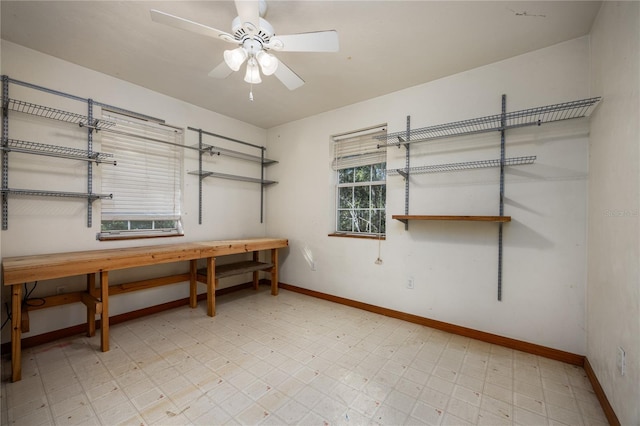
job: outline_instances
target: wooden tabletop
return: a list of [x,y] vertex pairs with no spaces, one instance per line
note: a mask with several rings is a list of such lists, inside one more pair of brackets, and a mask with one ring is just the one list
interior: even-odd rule
[[195,242],[97,250],[10,257],[3,259],[2,264],[3,284],[7,286],[21,283],[108,271],[148,265],[182,261],[262,250],[281,248],[288,246],[288,239],[266,238]]

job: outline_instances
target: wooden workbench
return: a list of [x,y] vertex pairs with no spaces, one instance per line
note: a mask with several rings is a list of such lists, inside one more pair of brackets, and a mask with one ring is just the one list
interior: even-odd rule
[[[236,274],[252,272],[254,285],[257,289],[259,271],[271,272],[271,294],[278,295],[278,249],[289,246],[287,239],[263,238],[249,239],[196,242],[76,252],[58,253],[4,258],[2,262],[3,285],[11,286],[12,302],[12,329],[11,333],[12,355],[12,381],[21,380],[21,342],[23,307],[22,285],[26,283],[80,275],[87,275],[87,290],[78,295],[78,300],[87,306],[88,335],[95,335],[95,316],[100,314],[101,324],[101,351],[109,351],[109,327],[108,302],[110,291],[108,277],[109,271],[119,270],[151,265],[184,261],[190,261],[190,270],[188,277],[190,284],[190,307],[195,308],[197,304],[197,281],[205,282],[207,289],[207,314],[215,317],[215,288],[219,278]],[[216,258],[221,256],[253,252],[253,260],[220,266],[220,272],[216,271]],[[271,250],[271,263],[258,262],[258,251]],[[207,259],[207,270],[197,271],[197,259]],[[98,275],[100,287],[96,287]]]

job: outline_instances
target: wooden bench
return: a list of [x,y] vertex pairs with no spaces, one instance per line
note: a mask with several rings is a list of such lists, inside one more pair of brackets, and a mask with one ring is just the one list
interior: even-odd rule
[[[12,354],[12,378],[14,382],[21,379],[21,333],[29,329],[28,311],[70,303],[82,302],[87,308],[87,335],[94,336],[96,329],[95,315],[101,315],[101,351],[109,351],[109,296],[164,285],[186,281],[190,283],[190,307],[197,307],[197,283],[204,282],[207,288],[207,315],[215,316],[215,288],[220,278],[243,273],[253,273],[253,282],[256,289],[259,271],[271,272],[271,295],[278,295],[278,249],[289,246],[287,239],[265,238],[237,240],[210,241],[75,252],[4,258],[2,262],[2,273],[4,285],[11,287],[12,308],[11,332]],[[48,280],[86,274],[87,282],[86,291],[46,297],[42,306],[29,306],[23,310],[23,283]],[[189,261],[189,273],[166,277],[109,286],[109,271],[174,262]],[[253,252],[253,260],[221,265],[216,268],[216,258],[221,256]],[[271,263],[259,262],[259,251],[271,250]],[[199,272],[196,263],[200,259],[206,259],[207,267]]]

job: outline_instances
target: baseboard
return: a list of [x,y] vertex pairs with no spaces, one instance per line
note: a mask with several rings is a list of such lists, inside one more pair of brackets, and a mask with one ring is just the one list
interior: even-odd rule
[[280,288],[356,308],[426,326],[436,329],[513,349],[537,355],[575,365],[584,366],[584,356],[527,342],[505,337],[477,330],[398,311],[316,291],[303,288],[284,283],[279,283]]
[[390,309],[320,292],[299,287],[284,283],[279,283],[280,288],[325,300],[410,322],[430,327],[436,329],[521,351],[583,367],[592,386],[599,402],[610,425],[615,426],[621,425],[591,365],[585,356],[575,354],[526,342],[468,328]]
[[620,426],[621,424],[610,403],[590,363],[585,356],[584,369],[589,380],[599,401],[601,406],[608,421],[611,426]]
[[[22,339],[22,348],[27,348],[49,343],[56,340],[69,337],[87,332],[87,323],[83,323],[62,329],[56,330],[38,335],[25,338]],[[186,305],[189,305],[189,297],[168,302],[113,316],[109,318],[109,324],[112,325],[154,314]],[[249,288],[253,288],[253,283],[249,282],[217,290],[216,291],[216,296],[220,296],[226,294]],[[1,345],[0,350],[2,354],[11,354],[11,342],[6,342]],[[206,293],[198,294],[198,300],[206,300]],[[100,321],[96,319],[96,328],[100,328]]]

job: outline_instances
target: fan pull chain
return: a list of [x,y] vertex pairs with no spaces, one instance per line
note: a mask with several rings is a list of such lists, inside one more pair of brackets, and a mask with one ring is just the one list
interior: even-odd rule
[[252,93],[253,83],[251,83],[250,86],[249,100],[252,102],[254,101],[253,92]]

